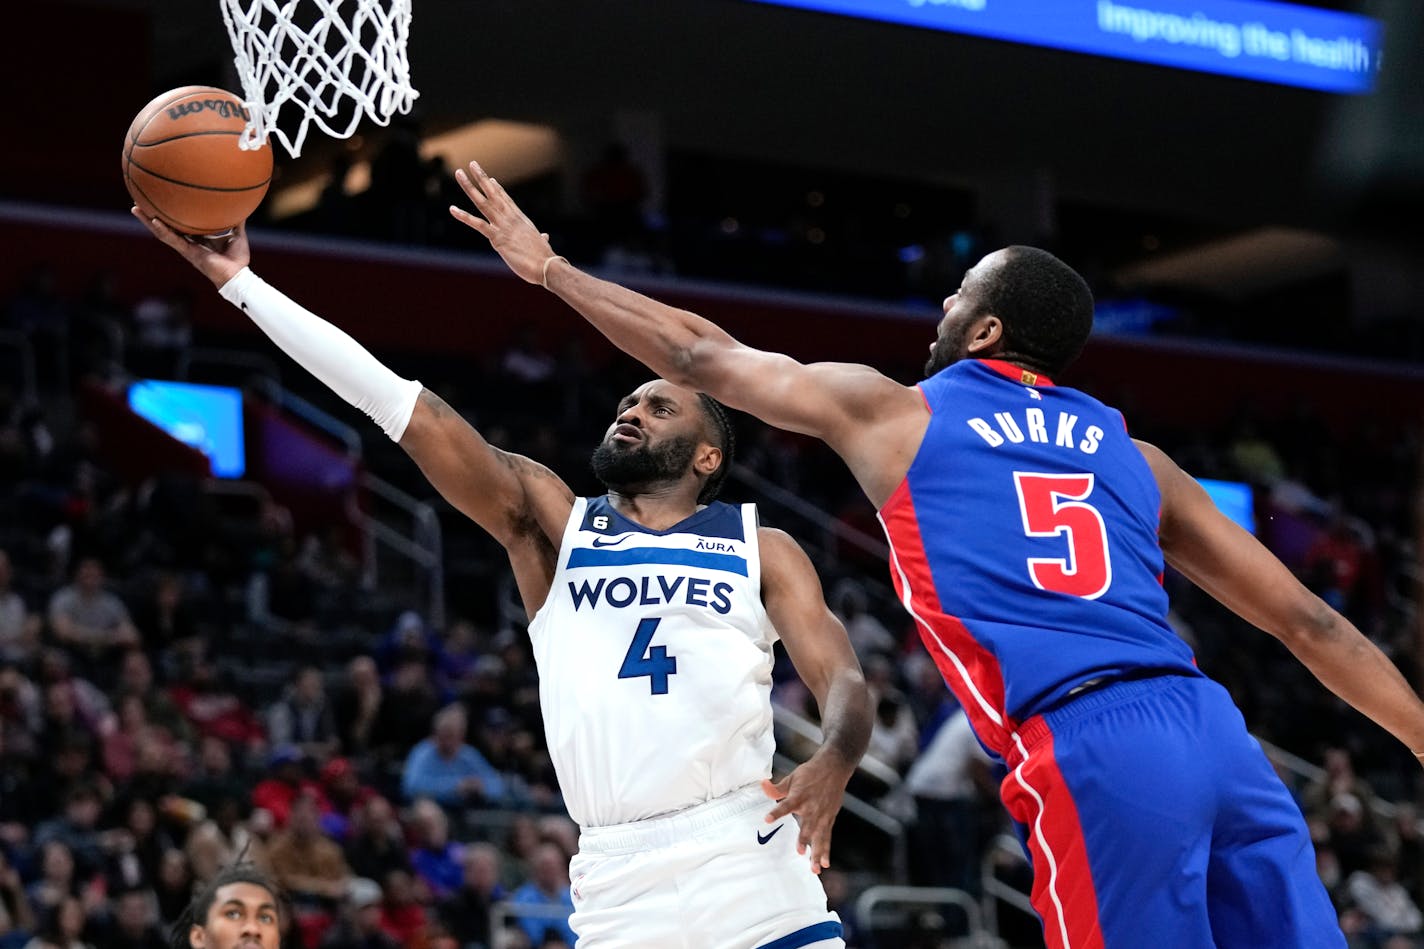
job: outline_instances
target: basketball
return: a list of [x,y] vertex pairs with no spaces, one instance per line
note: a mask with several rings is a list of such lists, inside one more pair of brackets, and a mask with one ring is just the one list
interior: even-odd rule
[[125,185],[137,205],[148,210],[173,229],[191,235],[222,234],[248,217],[258,206],[267,192],[273,169],[272,149],[266,143],[259,149],[243,151],[238,143],[249,116],[239,97],[225,90],[207,86],[186,86],[162,93],[141,110],[130,125],[123,149],[122,163]]

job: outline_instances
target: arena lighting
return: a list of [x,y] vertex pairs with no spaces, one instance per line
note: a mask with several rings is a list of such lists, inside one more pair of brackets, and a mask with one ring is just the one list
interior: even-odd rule
[[944,31],[1335,93],[1360,94],[1372,91],[1384,46],[1382,23],[1366,16],[1265,0],[749,0],[754,2]]

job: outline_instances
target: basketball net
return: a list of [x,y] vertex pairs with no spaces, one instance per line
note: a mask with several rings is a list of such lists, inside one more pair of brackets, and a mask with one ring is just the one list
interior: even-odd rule
[[[351,137],[364,115],[385,126],[396,112],[408,113],[417,94],[410,84],[406,51],[411,15],[411,0],[220,0],[251,119],[238,142],[243,149],[260,148],[270,135],[280,140],[292,157],[298,157],[309,127],[313,122],[333,138]],[[276,124],[285,105],[302,111],[300,123],[292,139]]]

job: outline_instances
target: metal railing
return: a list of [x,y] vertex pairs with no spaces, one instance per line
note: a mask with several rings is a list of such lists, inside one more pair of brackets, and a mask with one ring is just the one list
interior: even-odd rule
[[1002,834],[994,838],[985,852],[981,864],[982,914],[987,932],[996,939],[1000,931],[1000,904],[1004,904],[1037,919],[1038,915],[1033,906],[1029,895],[999,879],[994,872],[998,864],[997,855],[1006,855],[1019,864],[1027,864],[1021,845],[1016,838]]
[[[887,837],[890,843],[890,873],[893,880],[902,881],[908,879],[908,856],[907,827],[903,821],[879,807],[847,791],[842,800],[842,811]],[[773,716],[775,724],[818,746],[822,739],[822,730],[813,723],[789,709],[773,703]],[[883,783],[892,791],[903,780],[895,769],[868,755],[861,759],[857,770]],[[773,766],[778,772],[787,773],[800,763],[784,753],[778,752],[773,757]]]
[[960,889],[940,887],[881,886],[868,887],[855,901],[855,915],[863,931],[867,932],[876,945],[880,944],[874,937],[879,921],[890,919],[893,925],[904,917],[903,911],[887,911],[887,907],[910,906],[934,909],[952,907],[964,916],[966,932],[949,944],[968,949],[1002,949],[1003,943],[985,928],[978,902],[968,893]]
[[[409,520],[409,530],[402,530],[361,508],[355,495],[348,499],[347,517],[361,528],[365,547],[363,583],[372,589],[381,581],[380,552],[385,549],[413,566],[419,578],[425,616],[434,627],[443,627],[445,620],[443,534],[435,509],[361,467],[358,480],[359,487]],[[273,404],[329,436],[341,445],[348,459],[357,464],[363,457],[362,441],[358,430],[282,386],[278,363],[265,355],[220,349],[193,347],[181,353],[175,371],[181,378],[188,379],[195,365],[247,372],[246,384]]]

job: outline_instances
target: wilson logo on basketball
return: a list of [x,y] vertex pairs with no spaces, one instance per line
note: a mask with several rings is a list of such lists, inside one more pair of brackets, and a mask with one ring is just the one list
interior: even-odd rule
[[250,119],[248,110],[233,102],[221,99],[207,99],[178,104],[168,109],[168,115],[170,119],[176,120],[188,115],[208,110],[216,112],[223,119],[239,115],[245,122]]

